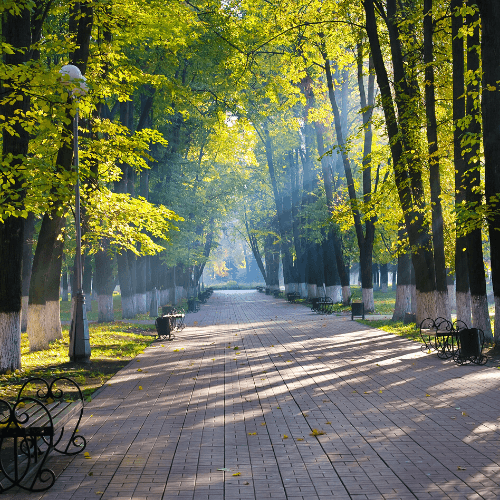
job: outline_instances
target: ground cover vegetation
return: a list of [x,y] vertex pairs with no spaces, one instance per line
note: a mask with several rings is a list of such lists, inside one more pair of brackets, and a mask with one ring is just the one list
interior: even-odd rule
[[[401,320],[407,312],[415,313],[417,322],[426,317],[451,316],[483,329],[489,339],[500,339],[500,228],[498,208],[500,185],[498,108],[500,71],[496,62],[500,8],[495,2],[456,0],[341,0],[276,3],[267,1],[169,2],[134,0],[76,1],[20,0],[2,2],[0,123],[2,155],[0,181],[0,373],[21,368],[21,331],[27,330],[30,351],[37,352],[62,337],[60,289],[65,302],[74,274],[74,169],[73,124],[79,108],[81,207],[84,254],[83,288],[88,297],[95,290],[98,322],[115,320],[113,290],[120,284],[122,319],[149,313],[150,305],[174,304],[197,293],[206,266],[225,276],[254,264],[269,288],[278,288],[280,266],[287,291],[298,291],[304,299],[324,294],[345,305],[351,300],[350,275],[356,262],[366,311],[374,311],[374,277],[380,276],[379,287],[385,290],[390,266],[398,280],[393,320]],[[86,79],[88,93],[81,95],[81,82],[63,78],[59,68],[67,63],[77,66]],[[218,244],[226,237],[239,241],[240,256],[229,263]],[[491,277],[495,327],[492,331],[488,310],[487,277]]]

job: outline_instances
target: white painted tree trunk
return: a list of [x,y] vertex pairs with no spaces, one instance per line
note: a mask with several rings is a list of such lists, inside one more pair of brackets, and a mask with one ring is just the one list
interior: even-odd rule
[[411,286],[410,284],[411,290],[411,313],[413,314],[417,314],[417,294],[416,285],[412,284]]
[[27,328],[28,320],[28,306],[29,296],[23,296],[22,299],[21,320],[21,332],[26,332]]
[[485,335],[485,340],[489,342],[493,341],[493,335],[492,333],[488,307],[488,303],[486,295],[478,295],[480,296],[471,295],[472,323],[472,327],[481,329]]
[[97,295],[98,311],[98,323],[107,322],[113,322],[114,320],[113,295]]
[[375,310],[374,301],[373,288],[362,288],[362,298],[364,306],[365,313],[369,312],[373,312]]
[[125,319],[133,319],[135,316],[134,298],[133,296],[127,297],[123,297],[122,295],[122,318]]
[[417,305],[416,322],[417,326],[421,324],[424,319],[429,318],[433,319],[437,318],[436,297],[436,291],[422,293],[417,290],[416,293],[416,301]]
[[456,320],[465,323],[469,328],[472,324],[471,317],[471,296],[469,292],[465,293],[461,292],[456,292]]
[[307,296],[309,299],[318,297],[317,296],[317,285],[315,284],[308,284],[307,287]]
[[326,295],[332,299],[334,303],[337,303],[342,301],[342,287],[339,285],[333,285],[335,286],[330,286],[326,287]]
[[456,309],[456,298],[455,285],[448,285],[448,301],[450,309],[450,311],[454,309]]
[[299,291],[301,298],[307,298],[308,294],[307,285],[306,283],[300,283],[299,286]]
[[137,309],[136,310],[137,314],[147,314],[148,310],[147,309],[147,298],[146,293],[140,293],[142,294],[137,294],[135,295],[136,305]]
[[47,344],[55,340],[62,339],[62,331],[60,317],[60,301],[58,300],[56,301],[47,301],[45,307],[45,333]]
[[30,351],[32,352],[42,350],[48,348],[48,342],[46,342],[45,333],[45,305],[33,304],[28,305],[28,320],[27,329]]
[[412,285],[397,285],[396,290],[396,299],[395,308],[392,319],[394,321],[403,321],[406,313],[411,313],[411,297],[412,291],[411,289]]
[[342,286],[342,303],[344,304],[348,304],[351,296],[351,293],[350,286]]
[[435,294],[436,300],[435,298],[436,310],[435,317],[442,317],[448,320],[451,320],[451,311],[449,306],[448,293],[447,291],[436,291]]
[[0,373],[4,373],[8,370],[14,371],[21,368],[21,350],[20,346],[21,336],[21,316],[20,312],[12,312],[8,313],[0,313],[0,345],[2,345],[2,349],[0,352]]
[[317,297],[326,297],[326,290],[324,286],[324,285],[322,286],[317,286]]

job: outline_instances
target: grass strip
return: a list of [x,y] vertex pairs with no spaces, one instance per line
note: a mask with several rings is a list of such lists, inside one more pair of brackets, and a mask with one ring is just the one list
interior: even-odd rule
[[57,377],[65,376],[74,380],[79,384],[86,399],[90,398],[91,394],[152,343],[155,337],[151,335],[155,330],[154,325],[145,325],[121,323],[89,324],[89,332],[91,348],[91,359],[90,364],[79,364],[70,362],[68,354],[69,350],[69,326],[63,326],[63,338],[50,343],[49,349],[30,353],[27,334],[22,334],[21,343],[21,349],[22,369],[15,372],[0,375],[0,398],[13,401],[22,385],[29,377],[39,377],[51,380]]

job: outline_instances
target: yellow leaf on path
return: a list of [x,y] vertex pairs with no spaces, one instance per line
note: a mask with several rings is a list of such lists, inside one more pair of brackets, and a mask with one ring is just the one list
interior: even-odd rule
[[143,390],[142,386],[140,386],[139,385],[138,390]]
[[197,320],[196,322],[195,320],[193,323],[193,326],[197,326],[198,324]]
[[137,372],[142,372],[142,369],[139,368],[138,370],[137,368]]
[[140,362],[139,358],[138,360],[137,358],[136,362]]
[[283,437],[283,439],[288,439],[288,435],[284,434]]
[[430,397],[430,394],[426,394],[426,397]]
[[277,406],[277,409],[281,409],[280,406]]
[[257,433],[255,432],[250,432],[252,433],[248,433],[248,435],[257,435]]
[[364,391],[364,394],[369,394],[369,392],[368,391]]
[[463,417],[464,416],[468,416],[469,415],[465,412],[462,412]]
[[54,403],[54,399],[50,398],[49,398],[46,400],[47,404],[50,404]]
[[302,438],[297,438],[297,441],[304,441],[304,439]]
[[261,426],[265,426],[266,424],[267,423],[263,422],[262,421]]
[[457,470],[466,470],[466,468],[461,466],[459,466],[458,465]]
[[242,474],[239,472],[231,474],[234,476],[239,476]]
[[381,389],[379,392],[380,394],[384,392],[382,391]]
[[331,425],[333,423],[331,421],[327,421],[326,423],[327,425]]

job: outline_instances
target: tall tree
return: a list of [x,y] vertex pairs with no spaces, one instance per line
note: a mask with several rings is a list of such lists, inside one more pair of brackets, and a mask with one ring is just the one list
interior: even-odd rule
[[[23,172],[23,166],[28,152],[29,134],[24,121],[30,105],[29,96],[23,91],[20,70],[30,59],[31,35],[31,12],[29,4],[21,3],[17,9],[11,8],[2,12],[2,34],[4,43],[9,50],[4,51],[3,61],[11,76],[2,77],[1,89],[2,99],[0,103],[2,118],[2,169],[0,173],[1,184],[5,186],[10,184],[10,189],[4,196],[2,203],[8,206],[11,202],[18,203],[25,195]],[[3,270],[0,274],[0,372],[21,368],[21,354],[20,350],[21,328],[20,320],[22,301],[22,267],[24,224],[24,218],[13,212],[0,220],[0,260]]]

